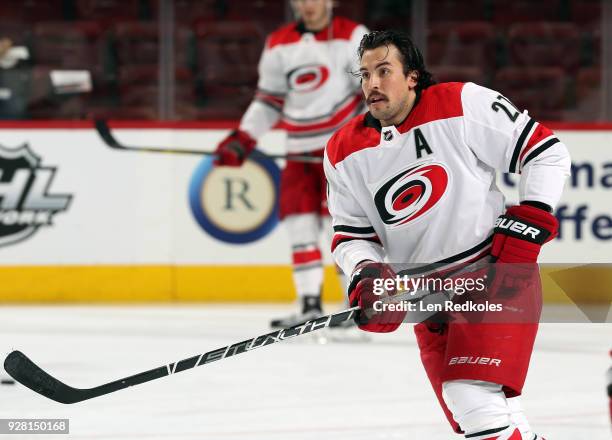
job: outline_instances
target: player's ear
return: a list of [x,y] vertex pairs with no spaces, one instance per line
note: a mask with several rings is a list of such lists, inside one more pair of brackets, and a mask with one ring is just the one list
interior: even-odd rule
[[414,70],[408,72],[407,77],[408,84],[410,89],[416,88],[416,87],[418,83],[418,78],[419,76],[418,71]]

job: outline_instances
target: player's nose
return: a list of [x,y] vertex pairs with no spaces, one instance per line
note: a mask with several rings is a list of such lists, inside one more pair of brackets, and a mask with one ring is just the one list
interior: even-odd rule
[[379,78],[376,75],[372,75],[369,80],[367,86],[369,91],[370,90],[379,90],[380,84]]

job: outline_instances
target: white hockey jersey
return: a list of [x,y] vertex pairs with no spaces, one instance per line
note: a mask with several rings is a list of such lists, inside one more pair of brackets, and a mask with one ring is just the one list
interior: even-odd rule
[[363,111],[361,92],[358,79],[350,73],[358,69],[357,49],[362,36],[368,31],[365,27],[345,18],[335,17],[328,27],[314,34],[305,30],[302,23],[290,23],[269,35],[259,63],[259,81],[255,97],[241,120],[240,128],[257,139],[275,125],[287,132],[287,149],[289,153],[302,153],[323,149],[332,133],[357,114]]
[[553,207],[557,204],[570,169],[570,159],[567,149],[551,131],[528,116],[527,112],[521,113],[500,93],[471,83],[445,83],[431,86],[422,91],[406,120],[398,126],[383,127],[368,113],[356,117],[334,135],[326,147],[324,165],[328,183],[328,203],[335,231],[332,247],[335,260],[348,275],[359,261],[366,260],[424,264],[428,263],[455,264],[476,260],[489,252],[494,221],[504,210],[504,197],[495,184],[496,171],[520,173],[519,199],[541,202]]

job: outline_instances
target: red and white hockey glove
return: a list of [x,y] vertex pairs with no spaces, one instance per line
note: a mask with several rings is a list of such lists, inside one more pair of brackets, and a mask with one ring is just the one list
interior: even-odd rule
[[536,263],[542,245],[555,237],[558,232],[558,222],[555,216],[543,209],[529,205],[523,204],[508,208],[505,214],[500,216],[495,224],[491,253],[497,262],[506,263]]
[[244,131],[239,130],[235,130],[219,144],[216,150],[217,157],[214,163],[216,165],[238,167],[242,165],[248,155],[255,149],[256,141],[249,134]]
[[492,242],[491,254],[496,262],[490,283],[490,287],[496,294],[501,290],[511,294],[526,288],[538,279],[539,270],[537,265],[537,261],[542,245],[554,238],[558,232],[558,222],[555,216],[544,209],[525,204],[509,207],[505,213],[496,220]]
[[396,275],[388,264],[365,261],[358,264],[354,270],[348,287],[349,303],[352,308],[359,305],[360,309],[355,316],[355,321],[361,330],[380,333],[393,332],[399,327],[406,315],[406,311],[390,311],[386,309],[379,311],[374,309],[376,301],[381,305],[395,305],[385,300],[396,293],[395,288],[383,289],[384,280],[392,279],[394,284]]

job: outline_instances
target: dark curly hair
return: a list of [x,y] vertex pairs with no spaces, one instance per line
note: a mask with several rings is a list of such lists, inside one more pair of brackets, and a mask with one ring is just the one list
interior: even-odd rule
[[422,90],[436,83],[431,73],[426,70],[423,57],[420,51],[414,44],[407,34],[399,31],[391,30],[386,30],[382,31],[373,31],[363,36],[358,49],[358,55],[361,60],[365,51],[375,49],[379,47],[394,45],[401,54],[403,69],[405,75],[412,71],[418,71],[417,90]]

